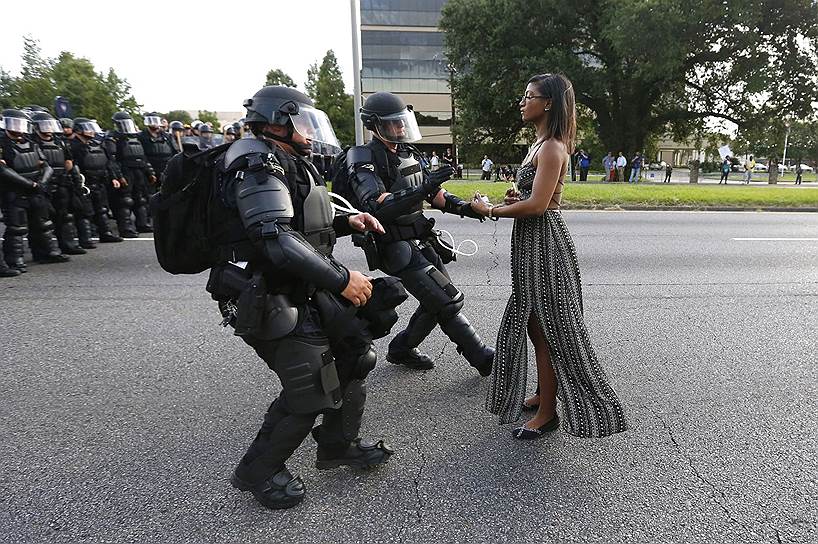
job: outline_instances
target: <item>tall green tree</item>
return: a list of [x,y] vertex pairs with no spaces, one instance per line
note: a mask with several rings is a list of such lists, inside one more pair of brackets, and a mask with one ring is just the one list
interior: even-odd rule
[[206,110],[199,110],[197,118],[204,123],[210,122],[218,133],[220,129],[220,123],[216,113],[212,111]]
[[281,85],[289,87],[296,87],[296,85],[292,78],[280,69],[271,69],[266,76],[265,86],[277,85]]
[[308,95],[314,100],[316,107],[326,112],[332,124],[339,141],[344,146],[354,144],[354,105],[352,95],[346,93],[342,75],[334,51],[328,50],[320,66],[316,63],[308,68],[306,87]]
[[669,132],[680,138],[704,127],[704,119],[722,119],[744,126],[789,114],[801,117],[810,113],[817,98],[816,77],[818,70],[818,25],[814,24],[818,2],[809,0],[627,0],[450,0],[444,8],[440,26],[445,31],[447,56],[456,68],[453,91],[459,108],[458,126],[466,141],[514,141],[522,126],[516,104],[530,75],[547,72],[563,72],[573,83],[577,102],[592,111],[597,131],[606,148],[630,153],[641,150],[651,135]]
[[56,96],[61,95],[68,99],[75,115],[98,119],[101,124],[110,126],[110,119],[116,111],[125,110],[141,122],[139,114],[140,106],[132,95],[130,86],[126,80],[119,77],[112,68],[104,75],[96,71],[92,63],[87,59],[75,57],[72,53],[63,52],[55,59],[43,58],[37,41],[30,37],[25,37],[20,77],[15,78],[0,70],[0,99],[4,106],[14,106],[18,107],[35,104],[51,108]]
[[187,111],[183,110],[172,110],[164,116],[169,122],[175,121],[179,121],[185,124],[190,124],[193,119]]

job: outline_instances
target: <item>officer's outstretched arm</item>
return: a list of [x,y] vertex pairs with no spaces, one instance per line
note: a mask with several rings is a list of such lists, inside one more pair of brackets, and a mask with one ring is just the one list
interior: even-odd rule
[[446,213],[456,214],[462,217],[467,217],[477,219],[483,222],[485,218],[474,211],[469,203],[457,196],[444,190],[442,195],[443,199],[443,207],[436,205],[434,206]]
[[341,294],[350,279],[348,270],[317,252],[302,236],[290,226],[294,213],[290,194],[285,184],[276,174],[283,171],[278,164],[266,165],[265,161],[274,161],[271,155],[265,156],[259,153],[247,157],[248,169],[239,171],[235,187],[236,203],[243,224],[249,237],[275,267],[316,286]]

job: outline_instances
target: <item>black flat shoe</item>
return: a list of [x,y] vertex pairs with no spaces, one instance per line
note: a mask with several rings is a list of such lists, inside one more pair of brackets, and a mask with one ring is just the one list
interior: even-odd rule
[[517,428],[512,432],[512,436],[516,439],[523,440],[528,440],[541,438],[545,434],[557,430],[559,426],[559,417],[556,416],[542,426],[536,429],[530,429],[523,426]]
[[258,484],[254,484],[241,479],[234,470],[231,479],[231,484],[234,488],[244,491],[250,491],[258,502],[270,509],[285,509],[293,507],[303,501],[305,494],[305,485],[299,476],[293,476],[285,467],[270,478]]

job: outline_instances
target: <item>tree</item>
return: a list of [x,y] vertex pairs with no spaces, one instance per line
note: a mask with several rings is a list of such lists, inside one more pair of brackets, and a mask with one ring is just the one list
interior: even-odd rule
[[185,124],[190,124],[193,119],[187,111],[183,110],[172,110],[164,116],[169,122],[175,121],[179,121]]
[[206,110],[198,110],[198,119],[204,123],[210,122],[214,128],[218,131],[220,130],[220,122],[215,112]]
[[266,76],[265,86],[277,85],[281,85],[289,87],[296,87],[296,85],[290,76],[286,74],[286,73],[279,69],[271,69]]
[[[474,142],[515,140],[522,125],[516,105],[529,77],[542,72],[563,72],[573,83],[577,102],[592,111],[598,135],[605,147],[630,153],[641,151],[650,136],[669,132],[678,138],[703,128],[705,119],[722,119],[744,126],[788,114],[809,115],[818,96],[815,74],[818,70],[818,27],[815,22],[816,0],[740,0],[664,1],[620,0],[452,0],[444,7],[440,27],[445,30],[447,57],[456,68],[452,89],[459,108],[458,128],[462,138]],[[489,26],[474,21],[493,21]]]
[[354,144],[355,135],[354,128],[354,108],[353,97],[346,93],[342,75],[333,50],[328,50],[320,66],[316,63],[310,66],[308,70],[306,87],[308,95],[314,100],[316,108],[325,111],[331,122],[339,141],[345,146]]
[[36,104],[49,108],[53,107],[54,98],[60,94],[68,99],[75,115],[96,119],[103,125],[108,125],[114,112],[122,110],[129,112],[140,124],[139,105],[131,93],[130,86],[126,80],[119,77],[112,68],[105,77],[96,71],[92,63],[86,59],[75,57],[72,53],[63,52],[55,59],[43,59],[37,41],[30,37],[24,37],[21,77],[15,78],[0,70],[0,99],[4,107],[11,106],[19,107]]

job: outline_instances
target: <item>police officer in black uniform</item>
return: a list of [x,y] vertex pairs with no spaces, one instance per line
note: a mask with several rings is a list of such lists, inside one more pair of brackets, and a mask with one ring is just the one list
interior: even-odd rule
[[[139,133],[138,138],[142,145],[146,158],[151,165],[156,176],[160,177],[171,157],[178,152],[175,148],[172,139],[167,133],[162,130],[161,117],[158,113],[150,113],[144,116],[144,120],[145,128]],[[148,192],[152,195],[156,189],[156,184],[148,184]]]
[[50,206],[46,194],[53,172],[39,147],[28,137],[31,133],[31,118],[21,110],[7,109],[3,111],[5,129],[0,137],[0,161],[22,177],[31,182],[36,190],[32,193],[28,194],[14,190],[4,192],[2,196],[3,215],[6,225],[3,243],[4,258],[9,267],[14,268],[22,272],[26,271],[23,238],[28,234],[30,248],[35,261],[41,263],[60,263],[68,261],[69,257],[60,252],[50,217]]
[[[325,183],[309,159],[312,139],[338,145],[327,118],[302,92],[282,86],[266,86],[245,103],[254,137],[234,141],[216,162],[218,199],[209,222],[221,226],[223,263],[212,268],[208,289],[219,304],[224,317],[279,377],[283,391],[270,406],[257,435],[233,473],[232,485],[252,493],[259,502],[270,508],[288,508],[300,502],[305,494],[303,480],[289,472],[284,463],[311,431],[318,444],[316,467],[323,470],[344,465],[365,468],[385,463],[393,451],[381,441],[362,440],[358,437],[366,394],[364,380],[376,361],[371,339],[385,335],[398,318],[393,308],[407,297],[399,283],[371,279],[338,263],[332,256],[336,236],[364,230],[382,231],[381,225],[369,214],[334,216]],[[392,302],[377,307],[379,287],[392,294]],[[179,154],[168,164],[166,184],[184,156]],[[312,428],[318,414],[324,414],[321,426]]]
[[[113,190],[109,196],[112,204],[120,235],[126,238],[137,238],[139,233],[152,232],[147,209],[149,193],[148,184],[156,184],[156,176],[152,166],[147,160],[143,146],[137,136],[139,131],[130,115],[122,110],[113,115],[114,129],[106,136],[104,143],[107,153],[111,157],[114,170],[114,177],[119,180],[120,187]],[[135,218],[135,224],[131,217],[131,211]]]
[[[22,177],[0,160],[0,199],[4,198],[6,192],[14,192],[26,195],[34,193],[39,186],[34,182]],[[0,258],[0,277],[15,277],[20,275],[21,271],[15,268],[12,268],[7,265],[5,258]],[[0,132],[5,132],[5,124],[1,115],[0,118]],[[0,213],[2,213],[3,206],[0,206]],[[3,200],[0,200],[1,205]],[[1,235],[0,238],[5,238]]]
[[169,124],[170,134],[171,138],[170,139],[173,146],[174,154],[178,153],[182,151],[182,139],[185,135],[185,130],[184,125],[181,121],[173,121]]
[[405,287],[420,303],[405,329],[390,342],[387,357],[390,362],[413,368],[428,369],[434,366],[433,360],[418,350],[419,345],[437,325],[457,345],[457,349],[482,376],[489,376],[492,367],[494,350],[486,346],[460,311],[464,302],[464,295],[452,284],[440,255],[446,256],[446,262],[453,260],[454,255],[441,245],[432,230],[433,222],[422,214],[424,200],[445,212],[482,220],[472,209],[470,204],[440,188],[440,184],[451,177],[452,168],[446,165],[434,172],[428,172],[421,163],[421,155],[410,143],[421,139],[414,113],[399,97],[387,92],[379,92],[368,97],[360,113],[366,128],[372,131],[373,139],[368,145],[349,148],[346,158],[350,184],[360,209],[376,216],[384,226],[386,234],[375,237],[380,270],[402,280]]
[[74,168],[70,147],[62,137],[63,132],[61,124],[47,112],[39,111],[32,114],[34,129],[34,140],[40,148],[53,172],[49,188],[49,196],[55,212],[54,222],[57,239],[62,252],[69,255],[86,254],[85,248],[96,247],[91,240],[91,229],[81,195],[83,188],[83,180]]
[[72,155],[75,163],[84,177],[89,192],[88,199],[91,205],[90,218],[96,227],[100,242],[105,243],[123,242],[123,239],[112,231],[109,221],[109,204],[108,193],[120,188],[120,181],[115,177],[113,164],[102,143],[102,131],[96,122],[86,118],[77,117],[73,123],[74,135],[70,141]]

